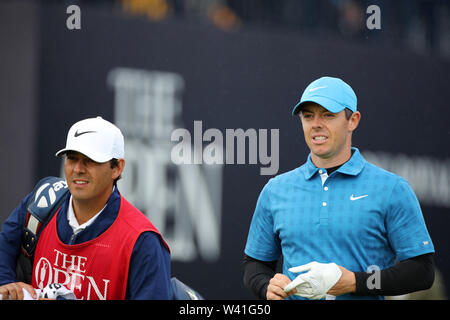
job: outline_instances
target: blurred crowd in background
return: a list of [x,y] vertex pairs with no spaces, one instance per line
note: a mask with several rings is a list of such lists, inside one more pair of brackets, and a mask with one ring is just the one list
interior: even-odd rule
[[[140,15],[154,21],[159,21],[167,19],[181,19],[186,21],[211,24],[225,31],[233,32],[243,28],[249,28],[256,27],[270,29],[279,29],[286,32],[292,30],[319,36],[338,36],[357,41],[374,42],[378,44],[393,44],[420,54],[436,56],[448,59],[450,55],[450,1],[446,0],[99,0],[63,0],[69,4],[86,4],[109,6],[116,10],[121,10],[130,15]],[[369,5],[379,5],[381,16],[381,30],[369,30],[366,26],[366,21],[369,15],[366,11]]]

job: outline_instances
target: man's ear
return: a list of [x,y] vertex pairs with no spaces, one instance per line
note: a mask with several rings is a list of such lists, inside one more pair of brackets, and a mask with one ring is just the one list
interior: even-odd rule
[[353,112],[349,120],[349,131],[353,131],[358,127],[361,117],[361,113],[358,111],[354,111],[356,112]]
[[123,159],[118,159],[117,162],[117,167],[116,165],[113,169],[113,177],[112,175],[113,180],[117,179],[122,173],[125,166],[125,160]]

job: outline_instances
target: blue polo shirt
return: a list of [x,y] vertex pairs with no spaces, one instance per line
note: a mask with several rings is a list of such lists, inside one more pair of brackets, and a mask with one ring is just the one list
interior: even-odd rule
[[[357,148],[352,148],[353,153],[352,158],[327,177],[325,168],[318,168],[313,164],[309,155],[306,163],[298,168],[270,179],[260,194],[252,220],[245,250],[246,255],[262,261],[277,261],[283,254],[283,273],[293,280],[298,274],[290,273],[287,269],[314,261],[325,263],[333,262],[355,272],[366,272],[368,267],[375,265],[382,270],[394,265],[396,259],[400,261],[435,251],[426,227],[418,200],[406,180],[399,176],[384,170],[366,161]],[[338,299],[365,298],[351,295],[341,295]]]

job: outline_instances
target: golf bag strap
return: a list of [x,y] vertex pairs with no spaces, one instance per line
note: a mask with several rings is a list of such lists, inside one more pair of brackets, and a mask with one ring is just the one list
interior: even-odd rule
[[66,182],[64,179],[56,177],[46,177],[38,182],[34,188],[27,204],[27,212],[22,234],[22,253],[29,259],[33,256],[39,235],[43,228],[48,222],[63,202],[68,194],[68,187]]

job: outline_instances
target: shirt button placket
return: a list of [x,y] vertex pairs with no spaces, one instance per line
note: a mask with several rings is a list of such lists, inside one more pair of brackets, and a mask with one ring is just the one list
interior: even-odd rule
[[[328,215],[329,209],[329,187],[326,185],[324,185],[322,188],[322,201],[321,205],[322,207],[320,211],[320,223],[321,225],[325,225],[328,224],[328,219],[329,213]],[[327,181],[324,183],[326,184],[328,181],[328,178]]]

